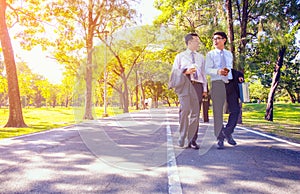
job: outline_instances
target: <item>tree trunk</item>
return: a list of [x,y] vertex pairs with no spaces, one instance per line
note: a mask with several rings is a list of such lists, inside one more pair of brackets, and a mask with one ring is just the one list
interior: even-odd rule
[[[230,45],[230,49],[233,55],[233,68],[239,70],[243,69],[242,68],[242,66],[238,65],[236,65],[235,45],[234,42],[234,29],[233,25],[232,6],[232,1],[230,0],[226,0],[227,17],[228,33],[229,41]],[[245,17],[247,13],[248,12],[244,13],[244,9],[246,8],[247,11],[248,1],[245,1],[243,9],[243,15],[242,22],[240,22],[244,24],[240,25],[243,27],[241,29],[243,36],[246,36],[247,24],[247,18],[249,17]],[[242,103],[240,103],[240,112],[237,123],[240,124],[242,124]],[[245,52],[246,41],[240,43],[243,45],[241,51],[240,56],[244,56]],[[242,64],[244,63],[244,60],[243,57],[241,61],[243,61]]]
[[274,95],[277,87],[279,83],[280,77],[280,72],[283,62],[284,55],[286,50],[286,47],[284,46],[280,48],[279,55],[275,66],[273,74],[272,82],[270,90],[268,97],[266,111],[265,116],[265,120],[272,121],[273,121],[273,107]]
[[124,79],[124,94],[123,92],[124,96],[123,94],[124,100],[124,106],[123,113],[128,113],[129,111],[129,100],[128,95],[129,97],[128,92],[127,80],[126,83]]
[[93,34],[94,30],[93,19],[93,5],[92,7],[93,2],[90,0],[89,1],[89,5],[88,22],[88,28],[86,44],[87,50],[87,55],[86,74],[85,78],[86,84],[85,103],[85,113],[83,119],[89,120],[93,120],[94,119],[92,113],[92,78],[93,74],[92,65],[92,61],[93,41]]
[[[239,46],[239,59],[237,64],[235,64],[235,68],[240,71],[244,73],[245,60],[246,53],[245,55],[246,50],[247,40],[247,27],[249,15],[248,8],[249,8],[249,4],[248,0],[242,0],[242,10],[240,10],[240,6],[238,6],[238,12],[242,14],[241,16],[239,13],[240,23],[240,27],[241,25],[240,32],[240,42],[238,48]],[[240,103],[240,112],[237,124],[241,124],[243,123],[242,118],[242,103]],[[236,4],[239,5],[238,1],[237,0]]]
[[143,81],[140,75],[140,82],[141,94],[141,98],[142,100],[141,101],[143,109],[146,109],[145,102],[145,91],[143,86],[143,82],[141,81]]
[[242,13],[242,17],[240,23],[241,21],[241,33],[240,31],[241,37],[240,36],[241,40],[239,47],[240,53],[240,58],[239,63],[237,69],[237,70],[241,70],[244,74],[243,68],[244,70],[245,62],[245,56],[247,40],[247,32],[248,16],[249,14],[248,9],[249,5],[248,0],[243,0]]
[[228,36],[229,40],[228,40],[230,44],[230,51],[232,52],[233,56],[233,67],[236,68],[235,61],[235,52],[234,35],[233,21],[232,10],[232,1],[230,0],[226,0],[226,1],[225,5],[226,3],[227,15],[228,32]]
[[296,95],[293,94],[292,91],[288,90],[290,89],[285,88],[290,98],[290,100],[292,103],[296,103]]
[[138,74],[137,70],[135,71],[136,75],[136,81],[135,92],[136,100],[135,104],[136,106],[136,110],[140,109],[139,108],[139,103],[138,90],[139,92],[138,84],[139,86],[138,81]]
[[24,121],[22,113],[22,109],[20,97],[16,67],[14,56],[9,34],[7,28],[5,15],[6,5],[6,1],[4,0],[0,0],[0,37],[4,58],[4,62],[5,64],[8,83],[9,108],[9,118],[7,123],[4,127],[27,127],[27,126]]

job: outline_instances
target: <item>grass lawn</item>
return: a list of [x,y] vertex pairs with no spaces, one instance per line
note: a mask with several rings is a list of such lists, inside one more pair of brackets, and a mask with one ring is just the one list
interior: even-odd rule
[[266,109],[266,104],[243,104],[243,126],[246,126],[256,130],[262,131],[266,133],[273,134],[292,140],[292,141],[300,143],[300,104],[284,104],[274,103],[273,118],[273,122],[268,121],[264,120],[265,113]]
[[[252,104],[243,104],[243,126],[249,127],[255,130],[257,130],[287,138],[293,141],[300,143],[300,104],[274,104],[274,115],[273,122],[271,122],[264,120],[264,116],[266,107],[266,104]],[[81,122],[84,112],[82,109],[58,107],[54,108],[49,107],[47,108],[23,108],[23,114],[25,122],[28,126],[28,128],[3,128],[7,121],[8,117],[8,109],[4,108],[0,109],[0,139],[22,135],[66,126]],[[109,107],[107,111],[110,116],[122,113],[122,110],[118,108],[113,108]],[[102,117],[103,112],[103,108],[95,108],[93,113],[95,119]],[[229,115],[225,114],[225,119]],[[135,111],[133,109],[129,111]],[[210,112],[210,117],[211,116],[211,109]]]
[[[0,108],[0,139],[5,138],[17,136],[42,131],[66,126],[78,123],[82,121],[84,111],[82,109],[69,107],[70,108],[60,107],[54,107],[56,108],[48,107],[43,108],[23,108],[23,114],[24,120],[28,127],[26,128],[4,128],[5,124],[7,123],[9,112],[8,108]],[[118,108],[111,108],[111,107],[107,109],[107,112],[110,116],[122,113],[122,110]],[[103,108],[95,108],[93,114],[95,119],[101,118],[104,111]]]

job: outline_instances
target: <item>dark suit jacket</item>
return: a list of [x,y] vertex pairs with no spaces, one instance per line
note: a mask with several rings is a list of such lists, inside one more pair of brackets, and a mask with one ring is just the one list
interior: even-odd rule
[[230,112],[237,111],[239,110],[239,103],[238,99],[240,98],[240,93],[238,85],[240,83],[239,81],[239,77],[244,77],[243,73],[234,69],[231,69],[232,73],[233,80],[229,80],[229,83],[225,84],[226,90],[226,95],[228,106],[228,108]]

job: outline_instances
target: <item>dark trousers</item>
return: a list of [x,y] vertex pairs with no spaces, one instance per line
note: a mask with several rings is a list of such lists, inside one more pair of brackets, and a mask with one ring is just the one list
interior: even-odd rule
[[226,88],[226,98],[228,106],[229,115],[227,123],[224,129],[223,130],[226,135],[230,135],[234,132],[234,128],[236,127],[240,111],[239,98],[238,94],[236,91],[236,85],[233,83],[229,82],[228,84],[225,84]]
[[[200,109],[199,110],[198,117],[200,117],[200,116],[202,101],[203,95],[202,97],[203,91],[203,87],[202,83],[192,83],[193,87],[195,90],[197,94],[199,106]],[[199,121],[197,125],[196,131],[190,143],[196,143],[196,141],[198,137]],[[181,109],[179,109],[179,121],[181,117]]]

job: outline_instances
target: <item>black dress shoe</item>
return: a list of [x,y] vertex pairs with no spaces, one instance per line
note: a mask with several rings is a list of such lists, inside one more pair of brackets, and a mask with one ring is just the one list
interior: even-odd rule
[[237,145],[236,141],[233,139],[231,135],[230,135],[227,140],[227,142],[231,145]]
[[225,137],[227,141],[230,145],[237,145],[236,141],[233,139],[232,135],[226,135],[223,131],[223,134]]
[[191,148],[196,150],[200,149],[200,146],[195,143],[189,143],[188,148]]
[[218,149],[224,149],[224,140],[223,139],[219,139],[217,145],[218,145]]

